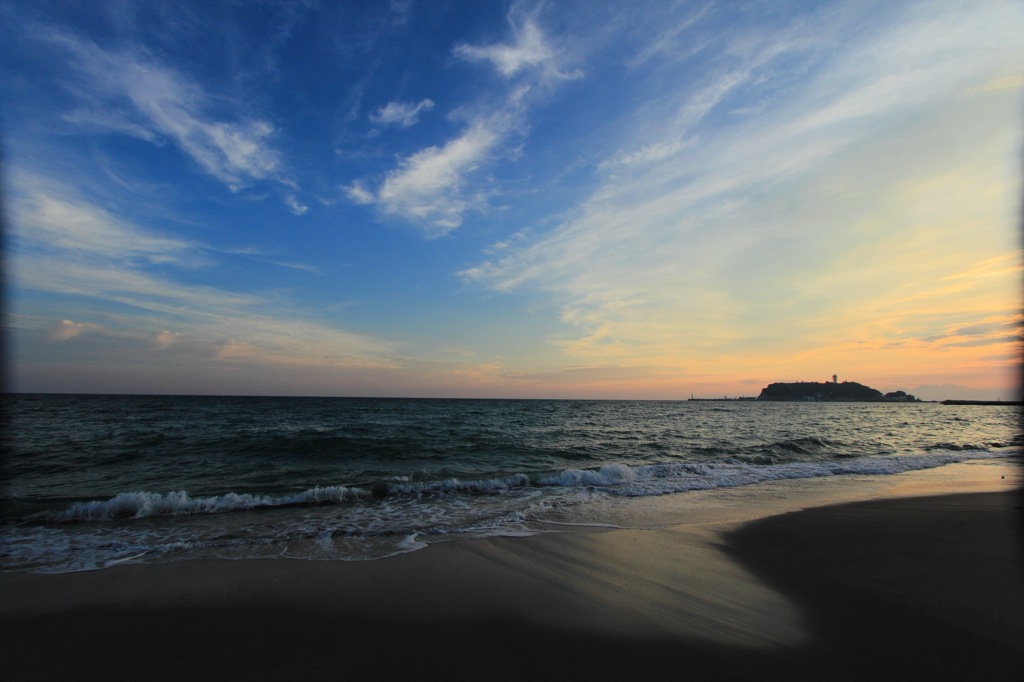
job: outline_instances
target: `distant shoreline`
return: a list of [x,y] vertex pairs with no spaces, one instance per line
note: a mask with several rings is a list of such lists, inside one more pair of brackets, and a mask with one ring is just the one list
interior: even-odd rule
[[316,395],[181,394],[145,393],[78,393],[22,391],[2,391],[0,399],[25,397],[30,398],[58,396],[76,398],[135,398],[154,399],[179,398],[216,400],[221,399],[238,399],[277,400],[286,399],[309,400],[357,400],[380,401],[408,400],[415,401],[515,401],[590,402],[788,402],[870,402],[961,405],[994,405],[1017,406],[1024,405],[1023,401],[993,400],[963,400],[959,399],[902,401],[896,400],[853,400],[763,399],[753,396],[710,398],[691,397],[687,398],[576,398],[502,397],[403,396]]
[[728,401],[755,401],[758,399],[755,397],[740,397],[730,398],[726,397],[720,398],[700,398],[692,397],[687,400],[690,401],[717,402]]
[[831,400],[796,399],[786,400],[762,400],[755,397],[715,398],[704,398],[692,397],[687,399],[688,402],[788,402],[803,403],[807,402],[820,403],[835,403],[839,402],[854,403],[917,404],[966,405],[997,406],[1024,406],[1024,401],[980,400],[971,400],[949,399],[940,401],[934,400],[896,401]]

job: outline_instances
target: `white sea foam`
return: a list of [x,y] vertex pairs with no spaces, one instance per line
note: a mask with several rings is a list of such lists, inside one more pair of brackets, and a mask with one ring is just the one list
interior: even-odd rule
[[[852,475],[887,475],[972,460],[990,460],[1022,455],[1020,447],[1001,450],[934,450],[924,453],[853,459],[846,458],[759,465],[730,459],[703,463],[675,462],[631,466],[615,462],[592,470],[572,469],[532,478],[522,474],[471,481],[389,482],[384,497],[375,500],[371,492],[360,487],[318,486],[287,495],[269,496],[230,493],[218,496],[192,497],[182,490],[168,493],[126,492],[104,501],[77,503],[60,512],[37,515],[35,522],[6,527],[0,535],[0,555],[5,570],[72,571],[93,569],[123,563],[214,557],[238,559],[281,556],[312,559],[370,559],[417,550],[445,538],[532,534],[541,522],[604,526],[602,496],[639,497],[749,485],[770,481]],[[256,522],[250,515],[226,513],[287,505],[287,513],[267,515]],[[114,519],[149,519],[140,523],[102,523]],[[574,509],[567,523],[559,510]],[[58,523],[54,521],[77,521],[101,523]]]
[[936,451],[923,455],[898,455],[856,459],[829,460],[761,465],[732,460],[699,464],[684,462],[674,462],[630,467],[623,465],[606,465],[597,471],[573,469],[563,471],[559,474],[541,478],[538,483],[549,486],[601,488],[612,494],[631,496],[647,496],[724,487],[734,487],[778,480],[815,478],[842,475],[885,475],[932,468],[968,460],[1002,458],[1021,454],[1019,450],[996,452],[985,450],[959,450],[955,451]]
[[415,495],[437,493],[466,492],[500,492],[515,488],[527,486],[531,483],[529,477],[521,472],[507,476],[487,479],[467,481],[461,481],[457,479],[448,479],[435,481],[413,482],[393,482],[387,484],[387,491],[389,495]]
[[598,471],[574,469],[566,470],[557,475],[541,478],[539,482],[544,485],[577,486],[600,486],[619,485],[636,481],[636,472],[643,467],[632,468],[623,464],[611,464],[602,466]]
[[[444,494],[500,494],[519,489],[539,487],[588,488],[600,489],[616,495],[643,496],[725,487],[733,487],[777,480],[813,478],[848,474],[881,475],[936,467],[967,460],[1007,457],[1019,453],[1017,449],[999,451],[958,449],[954,450],[933,450],[926,454],[881,456],[868,458],[803,461],[764,465],[730,459],[707,463],[677,462],[630,466],[623,463],[606,464],[595,470],[567,469],[558,473],[540,476],[533,480],[524,473],[479,480],[463,481],[456,479],[416,482],[388,482],[384,497],[415,497]],[[211,514],[287,506],[337,504],[371,497],[374,493],[361,487],[315,486],[297,493],[277,496],[230,493],[218,496],[192,497],[184,490],[161,493],[141,491],[122,492],[109,499],[75,503],[62,511],[38,513],[35,519],[53,522],[79,522],[162,516]]]
[[338,503],[355,498],[369,496],[369,492],[361,489],[342,486],[318,486],[295,494],[278,496],[229,493],[217,496],[191,498],[185,490],[160,493],[141,491],[122,492],[110,499],[75,503],[63,511],[39,513],[36,518],[53,522],[88,521],[103,521],[125,518],[141,518],[151,516],[167,516],[222,513],[232,511],[303,504],[315,504]]
[[370,559],[408,551],[445,539],[568,530],[538,522],[603,523],[617,521],[616,510],[635,506],[624,499],[783,480],[894,473],[966,461],[1019,455],[1024,441],[1019,426],[1019,410],[921,405],[813,405],[742,403],[607,402],[345,401],[131,398],[102,399],[63,397],[15,400],[19,421],[18,472],[1,506],[9,514],[0,520],[0,570],[68,571],[102,567],[113,562],[158,562],[202,558]]
[[418,532],[414,532],[406,537],[396,545],[397,549],[404,551],[413,551],[427,547],[427,543],[417,540],[417,537],[421,534]]

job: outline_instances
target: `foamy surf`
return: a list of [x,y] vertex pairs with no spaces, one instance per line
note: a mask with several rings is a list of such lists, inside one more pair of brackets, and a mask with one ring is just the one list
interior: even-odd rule
[[[91,400],[60,396],[26,401],[10,463],[14,475],[5,500],[0,556],[2,570],[64,571],[96,569],[118,564],[209,558],[236,559],[277,558],[364,560],[413,551],[443,539],[521,535],[554,530],[559,522],[598,527],[616,524],[615,510],[627,499],[756,486],[766,482],[851,476],[884,476],[969,461],[1015,457],[1022,452],[1016,410],[953,408],[935,405],[866,405],[722,404],[642,402],[223,399],[110,397],[103,401],[118,408],[96,413]],[[234,432],[224,426],[226,414],[242,409],[247,415]],[[62,438],[58,424],[75,423],[74,439]]]

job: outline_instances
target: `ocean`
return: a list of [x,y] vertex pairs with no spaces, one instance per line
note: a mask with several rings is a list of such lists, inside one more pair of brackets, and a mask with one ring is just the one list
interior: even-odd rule
[[627,401],[8,395],[3,398],[8,423],[0,524],[0,570],[46,572],[92,570],[119,564],[177,561],[201,558],[367,560],[412,551],[449,539],[538,533],[566,524],[616,525],[616,500],[749,486],[768,481],[893,474],[967,461],[1020,458],[1024,449],[1019,407],[888,403],[788,403],[749,401]]

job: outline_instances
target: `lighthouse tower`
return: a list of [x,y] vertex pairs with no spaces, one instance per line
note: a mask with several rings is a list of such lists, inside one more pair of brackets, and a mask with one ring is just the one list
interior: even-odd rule
[[832,380],[833,378],[833,383],[836,384],[838,383],[838,378],[836,374],[833,374]]

